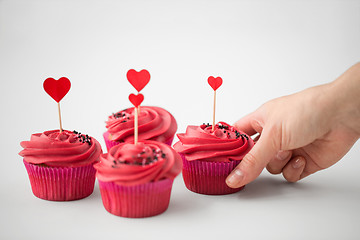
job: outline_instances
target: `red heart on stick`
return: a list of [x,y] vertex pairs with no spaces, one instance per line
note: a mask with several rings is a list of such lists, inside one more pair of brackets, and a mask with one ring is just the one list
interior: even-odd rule
[[215,78],[212,76],[211,75],[208,79],[208,82],[209,84],[213,89],[215,91],[222,85],[223,81],[221,77],[217,77]]
[[139,92],[147,85],[150,80],[150,73],[146,70],[144,69],[139,72],[135,71],[137,70],[131,69],[127,72],[127,78],[131,85]]
[[48,78],[44,81],[43,86],[44,90],[57,102],[59,103],[62,99],[68,92],[70,90],[71,84],[68,78],[64,77],[62,77],[58,80],[56,80],[52,78]]
[[144,96],[143,95],[139,93],[138,95],[132,94],[129,95],[129,99],[132,104],[137,108],[143,101],[144,100]]

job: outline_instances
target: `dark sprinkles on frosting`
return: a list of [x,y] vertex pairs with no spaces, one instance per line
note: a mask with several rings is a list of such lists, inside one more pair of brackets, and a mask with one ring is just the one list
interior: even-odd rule
[[124,119],[120,122],[123,123],[128,122],[126,121],[130,119],[130,118],[125,116],[127,115],[121,111],[120,111],[116,113],[112,113],[112,114],[115,119],[123,118]]
[[75,135],[76,133],[79,140],[79,142],[85,143],[89,143],[87,144],[91,145],[91,137],[88,136],[88,134],[81,134],[81,133],[74,130],[73,132]]
[[[228,135],[229,137],[231,133],[226,131],[229,130],[229,126],[223,125],[220,123],[219,123],[215,125],[218,126],[219,129],[223,129],[224,130],[223,133]],[[241,134],[239,131],[235,130],[234,132],[236,136],[236,140],[237,139],[241,137],[244,141],[244,137],[247,140],[249,140],[249,137],[245,134]],[[203,123],[201,127],[204,126],[205,126],[205,128],[213,126],[211,124],[207,123]]]
[[166,159],[166,155],[162,150],[158,149],[157,150],[153,149],[152,148],[152,153],[148,153],[147,155],[145,151],[143,151],[136,155],[133,155],[132,158],[133,161],[123,160],[125,161],[119,160],[113,160],[112,168],[116,168],[119,167],[120,164],[130,165],[145,166],[158,161],[160,158],[165,159]]
[[118,118],[125,117],[126,115],[127,114],[123,113],[121,111],[119,112],[111,114],[113,115],[113,117],[117,119]]

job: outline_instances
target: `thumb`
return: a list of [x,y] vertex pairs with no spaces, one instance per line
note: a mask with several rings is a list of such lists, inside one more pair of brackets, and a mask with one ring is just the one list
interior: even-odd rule
[[274,156],[275,156],[279,149],[277,149],[276,139],[271,136],[265,127],[259,139],[252,149],[246,154],[242,160],[238,165],[229,175],[226,180],[227,185],[232,188],[238,188],[245,185],[254,180],[259,176],[262,171]]

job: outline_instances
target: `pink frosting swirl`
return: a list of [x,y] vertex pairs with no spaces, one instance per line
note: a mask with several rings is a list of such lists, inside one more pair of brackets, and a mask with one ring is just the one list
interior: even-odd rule
[[247,152],[248,153],[254,144],[253,140],[243,132],[237,130],[232,126],[223,122],[219,122],[215,127],[215,131],[212,131],[212,126],[204,124],[200,126],[188,126],[185,134],[177,134],[180,141],[174,145],[174,149],[178,152],[185,155],[186,159],[189,161],[200,160],[204,161],[225,162],[236,160],[241,160]]
[[63,130],[61,134],[59,130],[53,130],[42,133],[31,134],[30,141],[23,141],[19,144],[25,149],[18,154],[23,157],[26,162],[34,164],[44,164],[51,167],[75,167],[84,166],[96,162],[102,152],[101,147],[97,140],[86,135],[65,130]]
[[146,140],[148,141],[138,142],[136,145],[131,143],[121,143],[111,148],[109,152],[100,156],[100,162],[94,165],[94,166],[97,171],[96,177],[101,181],[108,182],[114,182],[121,185],[128,186],[141,184],[164,179],[173,179],[181,172],[182,166],[181,156],[170,147],[164,143]]
[[[177,129],[177,124],[175,118],[167,111],[159,107],[141,106],[138,121],[138,134],[139,140],[152,140],[161,142],[165,142],[174,136]],[[108,121],[106,123],[106,127],[110,135],[110,140],[116,141],[127,142],[134,142],[134,124],[135,112],[133,107],[119,112],[108,117]]]

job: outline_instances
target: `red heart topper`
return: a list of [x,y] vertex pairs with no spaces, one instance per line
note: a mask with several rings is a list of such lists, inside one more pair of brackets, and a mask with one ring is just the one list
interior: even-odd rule
[[144,69],[139,72],[135,71],[137,70],[131,69],[127,72],[127,78],[131,85],[139,92],[147,85],[150,80],[150,73],[146,70]]
[[208,83],[213,89],[215,91],[222,85],[223,81],[221,77],[217,77],[215,78],[212,76],[211,75],[208,79]]
[[132,94],[129,95],[129,99],[132,104],[137,108],[143,101],[144,100],[144,96],[143,95],[139,93],[138,95]]
[[56,80],[52,78],[48,78],[44,81],[43,86],[44,90],[57,102],[59,103],[62,99],[68,92],[70,90],[71,84],[68,78],[64,77],[62,77],[58,80]]

